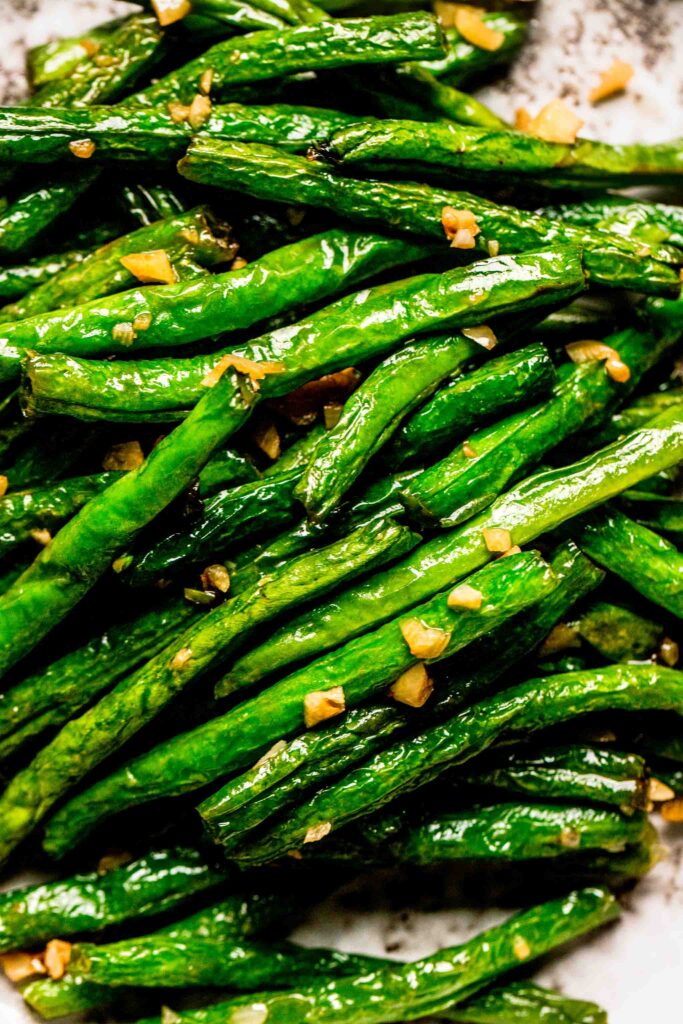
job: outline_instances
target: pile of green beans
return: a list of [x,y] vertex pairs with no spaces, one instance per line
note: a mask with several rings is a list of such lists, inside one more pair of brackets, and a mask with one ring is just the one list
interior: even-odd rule
[[[548,112],[515,129],[470,89],[502,73],[524,46],[529,17],[524,5],[364,4],[352,0],[138,0],[136,12],[28,51],[29,96],[0,110],[0,865],[51,877],[0,893],[0,963],[30,1010],[46,1021],[81,1013],[141,1024],[388,1024],[430,1018],[461,1024],[607,1024],[601,1007],[534,984],[532,965],[619,917],[621,891],[634,888],[664,854],[650,814],[683,819],[682,512],[683,206],[632,196],[633,186],[667,185],[669,200],[683,181],[682,141],[614,145],[561,130]],[[414,886],[523,908],[468,940],[407,963],[344,949],[301,946],[292,930],[338,889],[377,871]]]

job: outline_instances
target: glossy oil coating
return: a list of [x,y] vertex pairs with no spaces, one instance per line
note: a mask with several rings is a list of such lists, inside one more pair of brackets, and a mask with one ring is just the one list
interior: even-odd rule
[[634,521],[616,509],[609,508],[592,514],[577,533],[577,541],[591,558],[623,579],[647,598],[679,618],[683,618],[683,556],[674,545],[648,528]]
[[621,402],[635,390],[643,376],[672,347],[673,337],[656,336],[649,332],[631,328],[607,337],[605,343],[616,350],[626,365],[634,368],[626,383],[615,382],[607,373],[603,363],[588,363],[575,366],[563,365],[549,400],[469,435],[467,451],[461,446],[408,482],[402,494],[402,499],[415,516],[445,526],[457,525],[491,503],[511,481],[534,468],[546,454],[571,435],[599,424]]
[[230,371],[209,389],[185,422],[159,442],[140,467],[121,476],[103,492],[90,501],[48,544],[25,573],[0,599],[0,673],[4,672],[31,650],[84,596],[109,567],[116,556],[154,517],[187,488],[215,450],[246,420],[250,412],[249,385]]
[[[245,767],[277,740],[297,732],[303,721],[304,699],[308,693],[343,684],[347,708],[387,688],[401,673],[415,663],[396,621],[340,649],[197,729],[174,738],[133,761],[72,800],[54,816],[46,831],[45,846],[54,854],[70,849],[77,838],[92,827],[102,813],[112,813],[130,804],[195,789],[224,775],[228,770]],[[442,594],[417,611],[432,624],[450,631],[446,657],[536,602],[553,588],[553,572],[538,555],[531,553],[512,556],[482,570],[471,582],[483,586],[484,602],[479,612],[453,612],[446,605],[447,594]]]
[[463,773],[459,772],[453,777],[470,785],[490,787],[508,792],[549,799],[578,800],[614,805],[626,811],[645,808],[647,804],[647,773],[645,761],[638,755],[605,748],[574,745],[544,747],[529,750],[521,747],[510,752],[495,755],[480,765],[476,761]]
[[[121,262],[122,256],[158,249],[165,250],[172,264],[188,256],[203,266],[210,267],[230,259],[235,252],[228,240],[214,234],[210,225],[208,211],[200,207],[185,214],[176,215],[125,235],[108,243],[65,267],[14,305],[0,309],[0,320],[20,320],[62,307],[84,303],[138,285],[137,279]],[[35,325],[39,333],[43,321]]]
[[521,736],[590,712],[605,710],[669,710],[683,715],[683,683],[680,672],[657,666],[612,666],[608,668],[562,674],[528,681],[474,705],[443,724],[438,724],[419,736],[395,743],[388,749],[375,755],[340,781],[320,791],[289,816],[286,823],[272,829],[266,840],[245,850],[244,861],[258,860],[260,854],[299,848],[309,828],[324,822],[330,822],[332,833],[347,823],[383,806],[401,794],[425,785],[449,766],[465,762],[503,738]]
[[[66,351],[85,356],[127,354],[139,349],[177,346],[246,327],[314,298],[321,300],[381,270],[415,260],[426,251],[419,244],[407,243],[368,233],[335,229],[277,249],[239,270],[176,284],[131,289],[116,295],[0,326],[0,379],[10,380],[17,377],[27,348],[45,353]],[[152,318],[148,327],[121,341],[114,330],[122,324],[132,324],[136,317]],[[197,384],[190,406],[195,404],[203,390],[200,382],[221,356],[215,354],[204,357],[206,369]],[[307,274],[300,273],[302,265],[307,266]]]
[[517,352],[510,353],[491,360],[484,365],[449,382],[400,426],[393,437],[388,457],[392,466],[397,467],[407,463],[416,464],[418,460],[460,440],[465,440],[470,432],[484,421],[501,416],[519,406],[528,404],[547,395],[555,380],[555,369],[545,347],[539,344],[532,344]]
[[509,206],[496,204],[470,192],[448,190],[411,182],[358,179],[336,172],[328,166],[262,145],[204,139],[193,142],[178,166],[180,173],[194,181],[248,193],[259,198],[335,209],[350,220],[384,225],[388,229],[440,239],[445,249],[448,244],[441,222],[444,205],[473,212],[481,232],[475,239],[475,251],[487,256],[489,242],[497,242],[500,252],[521,252],[551,244],[581,246],[585,265],[593,281],[609,286],[630,287],[645,293],[679,295],[681,285],[675,265],[681,262],[676,250],[659,247],[648,256],[642,253],[642,243],[614,233],[578,228]]
[[477,345],[460,335],[444,335],[410,343],[378,365],[345,403],[338,423],[325,434],[317,446],[294,492],[304,506],[310,519],[315,522],[323,521],[339,504],[373,456],[389,441],[401,422],[413,409],[433,392],[441,381],[457,372],[476,354]]
[[418,123],[384,119],[381,123],[353,126],[338,133],[325,143],[324,153],[339,164],[360,164],[371,169],[375,162],[418,165],[437,168],[449,175],[457,176],[464,170],[481,174],[510,174],[543,177],[544,184],[552,185],[556,178],[560,187],[575,186],[625,187],[655,182],[676,183],[683,172],[683,148],[679,143],[641,144],[614,146],[580,138],[573,144],[552,143],[522,132],[503,130],[485,130],[446,122]]
[[56,936],[66,937],[80,933],[97,932],[134,916],[151,917],[188,901],[193,895],[214,887],[233,876],[229,868],[212,865],[197,849],[170,849],[154,851],[121,867],[115,868],[103,875],[95,873],[7,892],[0,897],[0,947],[3,951],[34,947]]
[[664,467],[675,465],[683,456],[683,414],[674,408],[660,415],[647,426],[572,465],[545,471],[531,476],[494,501],[490,508],[460,527],[421,545],[414,554],[392,569],[342,593],[335,600],[277,630],[273,636],[240,660],[235,668],[243,679],[255,680],[306,658],[313,657],[380,623],[446,586],[450,586],[491,559],[482,534],[483,528],[502,528],[511,531],[512,544],[524,545],[567,520],[611,498]]
[[437,21],[434,17],[419,12],[397,15],[379,16],[295,27],[284,31],[277,30],[257,32],[239,39],[218,43],[192,62],[169,74],[134,97],[135,105],[160,106],[169,101],[190,103],[196,92],[201,75],[207,68],[213,71],[212,99],[228,99],[232,87],[239,84],[278,78],[301,71],[354,65],[438,58],[445,52],[444,39]]
[[81,168],[67,176],[54,175],[50,183],[26,190],[0,213],[0,256],[6,261],[26,254],[41,240],[41,236],[53,227],[56,220],[70,210],[75,201],[89,189],[99,175],[98,168]]
[[230,104],[212,106],[210,115],[197,132],[187,122],[174,120],[166,107],[138,108],[130,106],[43,109],[35,107],[0,107],[0,145],[5,158],[21,164],[49,164],[60,160],[77,167],[83,163],[69,151],[69,143],[87,138],[97,144],[91,162],[129,161],[162,163],[181,159],[192,137],[227,138],[280,146],[295,152],[304,151],[314,142],[358,121],[357,116],[323,108],[276,104],[271,106]]
[[[568,249],[497,258],[436,274],[424,274],[356,292],[289,326],[278,328],[253,341],[228,348],[257,361],[280,361],[286,371],[266,377],[260,393],[275,398],[321,375],[385,356],[414,335],[480,324],[499,314],[561,302],[584,289],[584,276],[577,251]],[[203,379],[222,353],[182,359],[143,360],[118,365],[43,354],[26,358],[25,401],[31,413],[61,412],[81,418],[161,421],[180,418],[198,400]],[[381,255],[391,253],[396,263],[426,252],[415,247],[398,248],[395,240],[370,235]],[[314,273],[300,274],[298,262],[292,269],[298,294],[317,285]],[[10,344],[4,351],[14,373],[17,357]],[[252,322],[256,315],[252,300],[248,301]],[[184,323],[182,338],[187,340],[188,330]],[[0,340],[0,376],[3,355]],[[174,339],[170,328],[165,337]]]
[[379,1024],[440,1014],[471,995],[486,983],[518,966],[515,938],[524,940],[532,959],[615,918],[620,911],[613,897],[601,889],[584,889],[517,914],[498,926],[487,930],[461,946],[447,948],[423,960],[400,966],[391,966],[350,979],[337,979],[322,986],[283,993],[260,993],[255,997],[244,997],[196,1011],[185,1011],[178,1014],[181,1024],[237,1024],[248,1014],[266,1015],[270,1024],[317,1024],[326,1020],[338,1024]]
[[147,611],[115,624],[79,647],[25,677],[0,696],[0,755],[8,756],[30,739],[49,729],[55,731],[77,711],[166,646],[172,636],[178,634],[189,619],[199,614],[197,608],[181,598],[174,596]]
[[[146,724],[197,676],[229,655],[231,649],[248,640],[249,631],[297,603],[334,587],[350,575],[409,549],[418,539],[406,528],[389,523],[381,527],[363,529],[328,548],[302,557],[192,624],[166,648],[127,678],[79,718],[71,720],[13,781],[0,799],[14,810],[5,816],[4,840],[11,848],[24,828],[43,817],[59,797]],[[58,814],[53,820],[50,843],[55,849],[61,845],[60,835],[64,828],[81,827],[74,814]],[[43,769],[50,764],[49,774]]]
[[[300,734],[262,763],[234,777],[202,803],[198,809],[213,838],[227,845],[239,840],[240,833],[263,821],[305,790],[321,785],[372,753],[377,746],[386,747],[392,735],[408,726],[415,729],[453,714],[465,703],[474,700],[500,678],[514,663],[533,651],[549,630],[578,599],[596,587],[603,575],[571,543],[556,550],[551,563],[555,582],[554,589],[537,604],[505,623],[503,627],[473,642],[450,667],[448,662],[442,667],[434,694],[420,713],[383,701],[352,709],[339,721],[320,731],[309,730]],[[231,679],[229,675],[220,685],[219,692],[231,692]]]

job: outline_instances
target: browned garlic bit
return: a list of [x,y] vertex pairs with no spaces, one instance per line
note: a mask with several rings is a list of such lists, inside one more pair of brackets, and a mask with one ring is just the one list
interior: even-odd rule
[[208,96],[198,92],[194,97],[188,111],[188,122],[193,130],[198,130],[210,118],[212,110],[211,100]]
[[234,368],[237,372],[249,377],[254,382],[260,381],[270,374],[281,373],[285,370],[284,364],[272,361],[263,361],[257,362],[232,353],[223,355],[213,368],[208,372],[201,382],[203,386],[213,387],[230,367]]
[[667,803],[675,799],[676,794],[670,787],[653,776],[648,782],[647,797],[653,803]]
[[287,742],[284,740],[279,740],[255,763],[254,768],[260,767],[276,756],[287,748]]
[[600,73],[600,83],[589,92],[590,103],[595,104],[620,92],[624,91],[634,74],[633,66],[617,58],[613,62],[610,68]]
[[470,210],[457,210],[451,206],[446,206],[442,208],[441,221],[445,233],[453,248],[468,249],[475,248],[475,238],[480,232],[475,216]]
[[394,682],[389,691],[389,695],[399,703],[416,708],[422,708],[433,692],[434,687],[431,679],[423,662],[419,662],[407,670]]
[[68,147],[72,154],[76,157],[82,159],[89,159],[95,153],[96,145],[94,141],[90,139],[82,139],[69,142]]
[[534,118],[525,109],[521,108],[517,111],[515,125],[517,129],[547,142],[566,144],[575,143],[578,133],[585,123],[567,105],[563,100],[558,98],[551,101],[543,107]]
[[230,268],[232,271],[244,269],[248,265],[248,261],[242,257],[237,256],[231,263]]
[[430,627],[419,619],[413,618],[405,620],[400,623],[400,630],[411,654],[417,658],[426,659],[438,657],[447,647],[452,633],[436,627]]
[[472,458],[476,457],[476,452],[472,447],[469,441],[465,441],[462,446],[462,450],[463,454],[466,458]]
[[269,458],[274,461],[281,455],[281,439],[278,430],[273,422],[260,425],[253,433],[253,440],[260,450]]
[[50,531],[44,528],[31,529],[30,533],[31,537],[41,546],[47,546],[53,538]]
[[560,622],[553,628],[538,649],[538,657],[546,657],[568,649],[575,649],[581,647],[581,638],[577,628],[568,624]]
[[572,361],[577,364],[600,361],[605,362],[605,369],[609,377],[618,383],[626,383],[630,378],[630,368],[621,360],[618,351],[602,342],[591,340],[582,340],[573,342],[566,346],[566,353]]
[[323,418],[326,429],[333,429],[339,421],[343,409],[343,405],[339,403],[330,403],[323,406]]
[[504,44],[504,36],[502,32],[490,28],[483,20],[483,12],[476,8],[465,5],[458,5],[454,14],[454,26],[463,38],[477,48],[492,52],[497,50]]
[[658,659],[670,667],[675,667],[678,663],[680,655],[678,643],[668,637],[664,637],[660,644],[658,652]]
[[162,250],[154,250],[149,252],[131,253],[120,258],[121,264],[135,277],[143,283],[172,284],[177,282],[177,276],[166,251]]
[[142,465],[145,460],[145,456],[139,441],[134,440],[113,445],[104,457],[102,465],[104,470],[114,470],[129,471],[137,468]]
[[304,699],[304,720],[306,727],[310,728],[322,721],[338,715],[345,711],[345,694],[342,686],[336,686],[327,691],[314,691],[306,695]]
[[332,826],[330,822],[323,822],[308,829],[304,837],[303,842],[305,844],[319,841],[329,834],[332,830]]
[[116,850],[102,856],[98,862],[96,870],[98,875],[102,876],[132,861],[134,856],[128,851],[120,850]]
[[531,949],[526,939],[519,935],[516,935],[513,941],[513,952],[515,957],[519,960],[527,960],[531,955]]
[[127,347],[133,344],[137,335],[132,323],[125,322],[121,322],[114,325],[112,329],[112,340]]
[[217,590],[222,593],[227,593],[230,588],[230,576],[228,570],[225,565],[219,564],[211,564],[201,574],[201,582],[205,590]]
[[93,57],[99,50],[101,44],[89,38],[86,38],[79,40],[79,44],[89,57]]
[[41,955],[20,951],[16,951],[0,955],[0,963],[7,978],[14,983],[18,983],[37,974],[46,974],[46,968]]
[[575,829],[567,828],[569,829],[563,829],[560,834],[560,845],[566,848],[575,849],[579,847],[581,838],[579,832]]
[[485,528],[482,532],[485,544],[488,550],[495,553],[504,553],[509,551],[512,546],[510,531],[503,528],[491,527],[493,528]]
[[661,815],[667,822],[674,823],[683,823],[683,798],[679,797],[661,805],[660,810]]
[[208,96],[212,87],[214,76],[214,70],[211,68],[206,68],[203,72],[200,78],[199,85],[199,91]]
[[132,322],[132,327],[135,332],[144,332],[151,326],[152,320],[152,314],[149,312],[143,312],[136,314]]
[[167,108],[169,112],[171,119],[174,123],[185,123],[188,119],[190,110],[189,106],[175,101],[167,103]]
[[522,548],[518,545],[512,545],[508,550],[503,553],[501,557],[506,557],[514,555],[521,553]]
[[8,477],[5,475],[0,475],[0,497],[2,497],[6,494],[8,489],[9,483]]
[[467,584],[461,584],[450,593],[447,600],[448,607],[453,609],[458,608],[473,610],[478,610],[481,608],[483,597],[482,593],[475,588]]
[[192,657],[192,650],[189,648],[182,648],[176,652],[170,663],[171,670],[180,670],[189,662]]
[[151,5],[158,20],[161,26],[167,26],[180,20],[189,14],[191,10],[191,4],[190,0],[151,0]]
[[71,957],[71,951],[72,947],[70,943],[59,939],[53,939],[47,943],[43,956],[43,958],[48,975],[54,980],[59,980],[64,976]]
[[490,257],[498,257],[500,250],[500,243],[495,239],[487,241],[487,250]]
[[497,344],[497,337],[491,328],[486,325],[479,325],[472,327],[464,328],[461,333],[466,337],[487,350],[492,350]]

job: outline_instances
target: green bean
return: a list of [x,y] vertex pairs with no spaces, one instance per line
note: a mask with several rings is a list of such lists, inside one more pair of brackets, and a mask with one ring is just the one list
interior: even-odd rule
[[[236,943],[286,920],[300,907],[300,892],[297,886],[285,893],[280,886],[271,885],[244,893],[238,893],[158,930],[151,936],[144,936],[142,940],[129,940],[131,946],[140,941],[143,946],[158,939],[161,943],[177,940],[224,941],[230,938]],[[73,1013],[102,1007],[114,1001],[121,993],[97,983],[86,977],[70,972],[57,982],[47,979],[38,979],[23,986],[21,993],[25,1002],[45,1019],[52,1019]],[[141,994],[137,988],[135,994]]]
[[[338,685],[342,679],[345,704],[351,707],[388,686],[416,662],[404,639],[397,620],[331,654],[194,731],[175,738],[131,762],[65,805],[48,824],[44,847],[56,856],[72,847],[75,840],[91,829],[102,813],[111,813],[131,804],[195,789],[224,775],[228,770],[245,766],[275,741],[300,729],[307,694]],[[446,606],[446,594],[441,594],[415,611],[444,632],[449,655],[530,605],[553,587],[553,573],[536,553],[510,557],[484,569],[470,579],[483,588],[484,602],[480,611],[456,614]],[[232,737],[229,745],[223,741],[227,729]]]
[[179,1024],[234,1024],[248,1016],[266,1013],[271,1024],[315,1024],[331,1020],[338,1024],[372,1024],[440,1015],[443,1010],[453,1015],[453,1006],[471,995],[484,984],[520,965],[522,947],[525,959],[537,957],[615,918],[619,911],[615,900],[604,889],[584,889],[513,916],[502,924],[483,932],[463,945],[444,949],[428,958],[401,966],[392,965],[354,978],[333,980],[324,985],[281,993],[261,993],[256,997],[243,997],[198,1010],[182,1011],[178,1014]]
[[316,447],[294,492],[304,505],[310,519],[316,522],[326,518],[339,503],[375,453],[389,440],[400,423],[413,409],[433,392],[441,381],[460,370],[476,352],[477,345],[459,335],[443,335],[411,343],[379,364],[347,401],[337,424],[327,432]]
[[91,162],[125,161],[166,163],[177,161],[184,153],[189,142],[198,133],[200,137],[236,139],[281,146],[296,152],[305,151],[311,143],[357,121],[358,117],[332,110],[278,104],[271,106],[247,106],[232,103],[214,106],[198,132],[189,123],[173,117],[166,108],[109,107],[105,106],[68,109],[44,109],[37,107],[0,107],[0,144],[7,158],[22,164],[47,164],[66,160],[78,165],[78,158],[69,147],[84,138],[96,144]]
[[96,932],[137,917],[145,918],[158,915],[191,899],[193,895],[215,887],[232,877],[231,869],[214,865],[196,849],[170,849],[151,852],[136,860],[106,872],[76,875],[68,879],[11,890],[0,895],[0,947],[2,951],[33,947],[54,937]]
[[167,185],[134,183],[124,182],[117,191],[117,200],[119,205],[124,211],[126,216],[142,227],[148,227],[156,221],[163,218],[177,215],[187,210],[187,205],[183,197],[177,193]]
[[555,378],[554,368],[545,348],[539,344],[532,344],[523,349],[496,358],[482,366],[449,382],[401,425],[394,435],[387,457],[392,466],[397,467],[407,463],[414,464],[421,459],[436,452],[459,437],[464,439],[469,431],[487,420],[547,395]]
[[[230,350],[257,361],[272,360],[284,362],[285,372],[269,375],[262,385],[262,395],[275,398],[322,374],[386,355],[414,335],[467,326],[522,307],[527,311],[571,296],[583,287],[583,272],[575,251],[561,250],[494,259],[437,274],[426,274],[354,293],[292,325],[280,328]],[[219,357],[215,354],[176,361],[168,359],[121,364],[83,362],[69,357],[30,356],[26,361],[26,401],[29,412],[61,411],[86,419],[100,418],[158,422],[181,417],[201,392],[201,382]],[[403,253],[393,240],[384,239],[378,244],[398,261]],[[307,275],[300,274],[297,262],[297,279],[310,288],[316,279],[309,264]],[[296,253],[302,252],[302,243],[297,243]],[[333,278],[328,269],[325,280]]]
[[471,211],[481,232],[473,239],[475,252],[487,255],[493,242],[497,251],[518,252],[550,244],[569,244],[582,247],[585,266],[593,282],[658,294],[679,295],[680,282],[676,268],[658,260],[662,257],[673,261],[671,252],[660,248],[649,257],[642,254],[642,244],[613,234],[576,228],[510,207],[496,204],[467,192],[456,192],[415,183],[359,180],[333,171],[319,163],[261,145],[198,138],[178,165],[181,174],[193,181],[238,191],[260,198],[330,208],[354,221],[368,222],[411,234],[440,239],[445,248],[447,243],[442,222],[444,207]]
[[683,248],[683,220],[680,207],[656,202],[646,202],[615,195],[603,195],[576,203],[567,203],[545,207],[539,211],[544,216],[582,226],[603,227],[612,232],[639,239],[648,245],[665,243]]
[[683,505],[679,497],[668,497],[649,493],[643,490],[630,490],[624,494],[619,503],[625,512],[640,524],[647,527],[653,531],[663,533],[671,537],[675,542],[683,533]]
[[576,536],[579,545],[599,564],[613,572],[654,603],[664,608],[679,618],[683,618],[683,556],[675,546],[646,527],[636,523],[615,509],[608,508],[594,513],[580,526]]
[[581,637],[597,650],[604,657],[612,661],[639,661],[651,659],[658,646],[664,630],[660,624],[635,613],[629,609],[604,602],[597,602],[587,608],[576,622],[576,627]]
[[367,169],[377,161],[397,165],[405,162],[451,174],[466,172],[497,175],[513,173],[517,176],[543,177],[543,184],[552,186],[556,179],[561,187],[621,187],[658,182],[678,182],[683,166],[683,154],[677,142],[651,145],[636,144],[616,147],[582,138],[572,144],[552,143],[528,134],[506,130],[486,130],[445,122],[411,124],[397,120],[350,127],[339,132],[324,144],[323,153],[342,165],[360,163]]
[[[12,781],[0,800],[6,807],[4,835],[0,829],[0,842],[9,851],[48,811],[57,799],[148,722],[198,675],[227,656],[231,648],[245,642],[250,631],[302,599],[330,588],[351,574],[372,566],[393,553],[400,554],[414,545],[416,538],[405,528],[390,523],[376,529],[360,530],[349,538],[284,567],[270,579],[219,608],[191,626],[131,676],[124,678],[114,689],[80,717],[71,721]],[[60,816],[55,819],[54,834],[60,829]],[[49,777],[41,766],[50,763]]]
[[[127,234],[90,253],[73,265],[67,267],[13,305],[0,310],[0,320],[21,320],[64,307],[79,306],[90,301],[132,288],[138,284],[138,279],[121,261],[122,257],[151,250],[164,250],[172,264],[188,255],[202,265],[211,266],[232,258],[237,248],[222,236],[218,224],[214,235],[208,210],[200,207],[186,214],[181,214]],[[66,334],[66,326],[62,319],[62,333]]]
[[311,829],[324,825],[327,834],[410,791],[424,785],[449,768],[467,761],[502,739],[518,737],[590,712],[606,710],[668,710],[683,714],[683,686],[680,672],[655,666],[631,666],[619,665],[534,679],[503,691],[460,713],[445,723],[436,725],[419,736],[400,741],[375,755],[340,781],[320,790],[259,841],[243,851],[241,862],[256,862],[299,847]]
[[116,19],[91,28],[84,36],[55,40],[32,47],[27,53],[27,63],[30,81],[34,88],[50,82],[67,78],[79,64],[83,62],[90,50],[95,48],[114,31],[122,25],[123,19]]
[[399,862],[422,865],[461,860],[521,861],[533,858],[552,858],[574,853],[578,850],[603,850],[616,853],[641,840],[648,826],[647,816],[640,812],[627,817],[614,810],[557,804],[535,804],[502,803],[450,814],[442,813],[437,818],[411,828],[388,843],[388,857]]
[[213,73],[212,96],[218,100],[229,95],[234,86],[281,77],[298,72],[345,66],[436,58],[444,53],[443,36],[434,17],[418,12],[401,15],[379,16],[295,27],[284,30],[268,30],[218,43],[195,60],[172,72],[135,96],[136,105],[160,106],[169,101],[190,102],[197,91],[202,73],[209,68]]
[[266,986],[273,988],[289,988],[295,976],[298,984],[316,984],[320,978],[358,974],[387,963],[376,958],[322,949],[301,948],[291,944],[236,943],[233,936],[188,937],[172,938],[161,934],[99,946],[90,943],[76,945],[73,949],[69,968],[86,979],[105,986],[135,986],[147,988],[168,988],[201,986],[226,987],[239,991],[253,991]]
[[484,786],[538,798],[554,800],[585,800],[595,803],[615,805],[626,813],[638,809],[646,809],[648,802],[648,781],[645,761],[637,755],[601,748],[574,745],[542,747],[535,750],[527,750],[523,747],[499,754],[481,765],[475,760],[467,771],[453,775],[454,781],[476,786]]
[[[340,774],[372,752],[377,744],[385,747],[389,737],[409,725],[415,711],[381,702],[351,710],[340,722],[321,731],[308,730],[287,743],[274,748],[254,767],[228,781],[224,787],[205,799],[198,809],[213,838],[226,844],[242,830],[262,821],[313,785]],[[476,641],[460,656],[457,672],[452,672],[449,664],[438,667],[435,693],[417,718],[418,727],[451,715],[465,703],[477,699],[522,658],[533,651],[551,628],[579,598],[595,588],[602,578],[601,573],[570,543],[560,547],[553,556],[551,566],[556,582],[553,590],[536,605],[510,621],[503,628]],[[229,692],[223,680],[223,692]]]
[[294,485],[301,479],[302,469],[295,469],[271,477],[218,491],[204,505],[199,520],[188,527],[181,523],[177,528],[138,550],[134,550],[123,556],[119,564],[126,580],[134,586],[142,586],[152,584],[160,579],[169,579],[188,568],[224,554],[233,542],[249,540],[253,535],[281,528],[296,520],[300,512],[300,506],[294,494]]
[[75,421],[47,417],[39,422],[22,420],[25,429],[19,433],[16,446],[10,444],[2,457],[8,459],[2,474],[7,476],[10,489],[26,489],[33,486],[43,485],[75,471],[83,457],[91,454],[99,439],[96,431],[92,429],[83,429],[83,425]]
[[607,1024],[607,1015],[601,1008],[590,1002],[572,999],[566,996],[525,981],[517,981],[502,987],[492,988],[468,1001],[458,1005],[451,1011],[442,1012],[442,1016],[459,1024]]
[[[425,251],[416,245],[402,243],[377,235],[335,229],[273,251],[242,269],[204,279],[150,288],[138,288],[99,300],[0,326],[0,378],[11,379],[17,375],[27,348],[38,348],[42,353],[68,351],[88,356],[127,353],[131,350],[184,345],[225,331],[247,327],[315,297],[319,301],[366,276],[417,258]],[[187,408],[193,406],[204,389],[200,382],[221,356],[214,354],[203,358],[208,365]],[[151,318],[150,325],[136,331],[132,323]],[[307,275],[299,272],[302,265],[307,265]],[[122,325],[133,330],[120,333]]]
[[110,103],[120,99],[129,92],[138,81],[151,70],[162,55],[164,34],[156,18],[145,15],[135,15],[126,19],[102,41],[97,53],[92,58],[86,54],[67,77],[48,83],[35,94],[31,103],[43,107],[62,107],[87,106],[99,103]]
[[573,517],[616,495],[666,465],[675,465],[683,455],[683,416],[674,409],[662,414],[649,425],[574,464],[532,475],[492,503],[491,507],[463,526],[427,542],[411,556],[387,572],[342,593],[335,600],[277,630],[266,642],[236,662],[233,670],[241,680],[254,682],[297,661],[315,656],[384,621],[444,587],[449,586],[490,559],[482,534],[483,529],[500,528],[509,530],[512,544],[524,545]]
[[483,49],[471,43],[462,36],[455,27],[446,27],[447,52],[445,57],[431,61],[422,61],[418,64],[436,77],[453,84],[460,84],[470,78],[509,62],[523,44],[526,33],[527,19],[513,11],[484,12],[483,19],[487,27],[502,34],[503,40],[498,48],[491,51]]
[[0,268],[0,302],[16,301],[33,289],[42,285],[67,267],[81,261],[87,253],[77,250],[73,250],[32,259],[30,263]]
[[550,399],[470,435],[466,445],[457,446],[450,454],[408,482],[401,496],[406,505],[416,516],[443,526],[456,525],[487,506],[509,483],[534,467],[546,453],[572,435],[602,419],[637,386],[642,377],[672,345],[672,336],[654,337],[651,332],[630,328],[608,338],[605,343],[619,353],[619,357],[629,368],[629,380],[614,381],[602,363],[586,363],[576,366],[563,365]]
[[230,372],[209,390],[186,421],[158,444],[140,467],[124,475],[91,501],[51,540],[28,570],[0,600],[0,673],[4,673],[32,649],[87,593],[108,568],[116,554],[160,512],[185,489],[213,453],[248,416],[250,409],[246,384]]
[[174,598],[144,612],[114,623],[98,635],[45,666],[31,673],[0,696],[0,754],[5,757],[27,739],[37,735],[48,727],[55,730],[77,711],[166,646],[173,635],[179,633],[188,619],[197,614],[193,606],[186,601]]
[[53,226],[54,222],[71,208],[76,200],[86,192],[97,179],[99,172],[97,168],[87,168],[76,175],[60,178],[56,177],[48,184],[29,187],[0,214],[0,257],[5,259],[29,252],[41,240],[41,236]]

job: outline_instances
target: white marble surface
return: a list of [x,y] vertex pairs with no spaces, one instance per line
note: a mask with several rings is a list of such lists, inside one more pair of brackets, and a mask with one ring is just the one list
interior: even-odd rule
[[[504,86],[487,90],[486,99],[506,116],[521,104],[533,110],[558,94],[566,96],[586,120],[585,132],[616,142],[638,139],[652,141],[683,135],[683,0],[539,0],[532,40]],[[610,1024],[680,1024],[683,1020],[683,830],[668,830],[663,836],[671,855],[625,900],[622,922],[542,969],[539,979],[577,996],[594,999],[609,1010]],[[329,906],[323,909],[295,935],[304,944],[326,943],[350,950],[412,959],[465,938],[504,916],[498,911],[445,911],[433,913],[374,911],[360,914]],[[0,0],[0,98],[5,102],[23,94],[23,47],[58,35],[72,33],[127,9],[126,4],[101,0]],[[592,109],[584,100],[599,71],[605,69],[616,56],[631,62],[638,70],[627,95]],[[25,1024],[30,1019],[9,987],[0,982],[0,1024]]]

